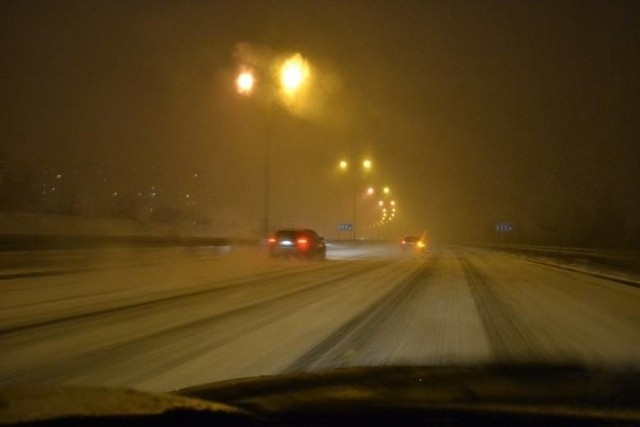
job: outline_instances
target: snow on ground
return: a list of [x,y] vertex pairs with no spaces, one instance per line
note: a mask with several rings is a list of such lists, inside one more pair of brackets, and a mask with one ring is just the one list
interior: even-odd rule
[[640,286],[640,273],[629,271],[624,271],[620,269],[599,263],[595,263],[586,257],[573,258],[570,260],[565,260],[542,254],[541,255],[502,252],[505,256],[509,256],[536,262],[545,265],[565,269],[570,271],[583,272],[597,276],[634,283]]
[[50,261],[92,269],[53,275],[0,280],[0,384],[73,384],[123,386],[151,390],[167,390],[219,380],[284,372],[321,370],[335,367],[401,364],[468,364],[501,362],[546,363],[574,362],[617,367],[638,364],[637,351],[640,346],[640,288],[570,271],[557,269],[486,250],[460,248],[431,251],[424,255],[401,252],[396,245],[352,245],[338,243],[330,245],[326,262],[268,258],[264,247],[229,248],[225,251],[179,249],[115,251],[85,258],[63,253],[53,255]]

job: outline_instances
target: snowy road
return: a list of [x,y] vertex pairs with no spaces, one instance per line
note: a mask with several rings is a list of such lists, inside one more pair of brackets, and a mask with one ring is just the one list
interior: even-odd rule
[[113,251],[90,255],[66,253],[40,255],[32,266],[12,258],[0,275],[0,385],[49,384],[72,384],[124,386],[147,390],[167,390],[237,377],[348,366],[394,364],[468,364],[501,362],[584,363],[592,365],[640,367],[640,287],[535,263],[487,250],[458,248],[435,250],[423,257],[401,254],[397,247],[380,245],[355,247],[333,246],[328,251],[329,261],[319,263],[290,260],[269,260],[261,249],[221,250],[206,249]]

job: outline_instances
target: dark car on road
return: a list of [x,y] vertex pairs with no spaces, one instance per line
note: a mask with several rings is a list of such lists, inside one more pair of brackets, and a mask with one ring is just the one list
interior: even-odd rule
[[426,248],[426,244],[422,238],[414,236],[406,236],[401,243],[401,248],[404,250],[413,250],[419,252],[424,252]]
[[273,236],[268,239],[269,254],[271,257],[292,256],[300,258],[315,259],[325,259],[326,255],[326,246],[323,238],[318,235],[318,233],[310,229],[284,229],[276,232]]

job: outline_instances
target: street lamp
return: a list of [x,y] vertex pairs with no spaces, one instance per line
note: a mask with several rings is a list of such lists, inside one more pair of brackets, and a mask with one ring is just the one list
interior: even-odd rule
[[[353,240],[356,240],[357,236],[357,206],[358,184],[358,174],[356,170],[352,170],[353,176],[353,215],[352,224]],[[369,172],[372,168],[373,165],[371,159],[364,159],[361,164],[363,172]],[[339,166],[342,171],[346,171],[349,170],[349,164],[346,160],[342,160],[339,162]],[[367,194],[373,194],[374,190],[370,186],[367,190]]]
[[299,54],[295,54],[284,61],[280,69],[280,82],[282,90],[286,96],[291,97],[299,90],[309,77],[310,71],[306,60]]
[[[308,63],[298,52],[285,60],[280,67],[277,82],[273,82],[270,87],[275,93],[278,88],[290,103],[309,78],[310,70]],[[265,148],[264,209],[264,235],[268,234],[270,226],[269,222],[271,159],[271,150],[272,126],[271,122],[272,118],[271,107],[273,103],[273,99],[267,105]],[[253,72],[245,69],[237,75],[235,83],[239,94],[248,96],[253,94],[255,89],[256,79]]]
[[255,81],[254,77],[252,73],[248,71],[244,71],[239,74],[236,80],[237,89],[240,94],[247,95],[251,94],[254,86]]

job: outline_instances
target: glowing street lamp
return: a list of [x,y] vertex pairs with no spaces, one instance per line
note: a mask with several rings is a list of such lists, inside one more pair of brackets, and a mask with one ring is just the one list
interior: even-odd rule
[[297,91],[298,91],[308,78],[310,73],[307,61],[298,53],[285,60],[280,69],[280,82],[283,90],[286,95],[291,96]]
[[395,200],[393,200],[390,202],[391,206],[395,206],[396,204]]
[[369,187],[367,190],[367,194],[369,195],[373,195],[374,193],[374,189],[373,187]]
[[367,170],[371,169],[372,165],[372,164],[371,160],[367,159],[365,159],[362,163],[363,167]]
[[345,170],[348,168],[348,164],[347,161],[343,160],[339,162],[339,165],[340,169]]
[[379,200],[378,202],[378,206],[382,207],[384,206],[384,202],[383,200]]
[[390,190],[388,186],[385,186],[383,189],[384,194],[389,194],[390,192]]
[[238,75],[236,81],[237,89],[240,94],[246,95],[250,94],[253,90],[254,85],[255,81],[254,77],[252,73],[248,71],[244,71]]

